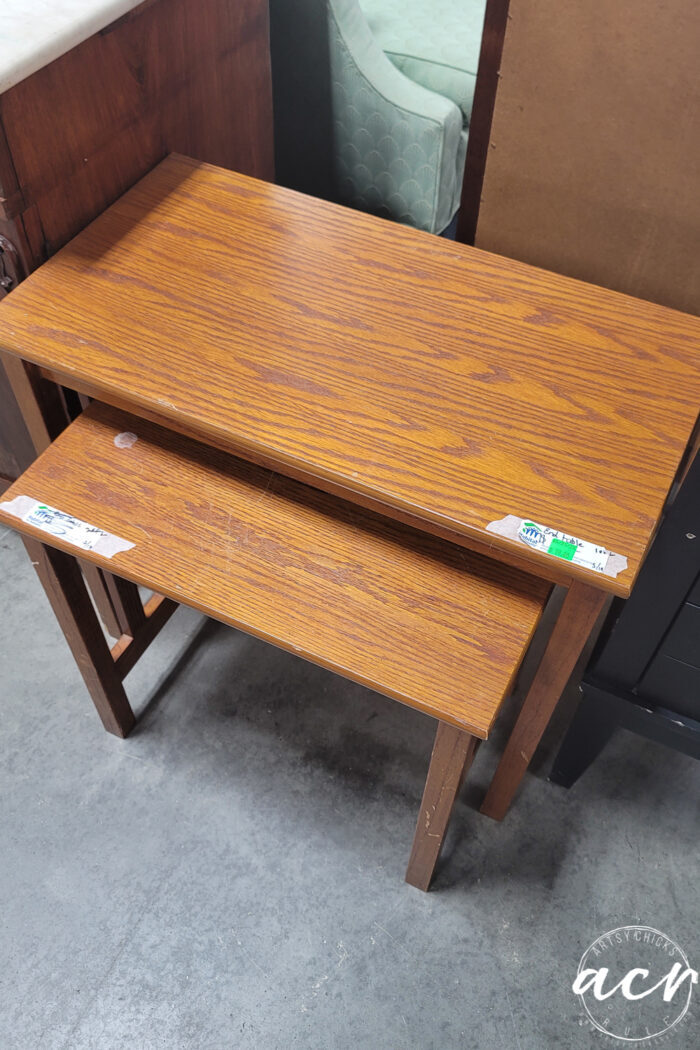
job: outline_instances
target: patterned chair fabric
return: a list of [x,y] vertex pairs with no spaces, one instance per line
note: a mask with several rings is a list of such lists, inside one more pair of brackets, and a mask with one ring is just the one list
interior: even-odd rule
[[395,66],[411,79],[427,88],[445,96],[457,104],[462,112],[465,128],[469,125],[472,109],[485,11],[485,0],[359,0],[373,36]]
[[[388,59],[369,26],[358,0],[328,0],[328,27],[333,133],[333,173],[338,201],[436,234],[447,228],[459,206],[467,138],[464,126],[473,90],[454,86],[454,94],[462,97],[461,103],[410,78]],[[422,6],[432,20],[437,14],[435,0],[423,0]],[[410,61],[423,70],[423,78],[429,80],[428,63],[412,56]],[[417,7],[421,0],[410,0],[402,9]],[[402,18],[399,3],[392,4]]]

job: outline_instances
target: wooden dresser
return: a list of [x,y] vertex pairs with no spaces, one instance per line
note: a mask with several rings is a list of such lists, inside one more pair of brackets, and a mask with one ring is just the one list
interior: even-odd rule
[[[268,4],[266,0],[146,0],[33,72],[10,84],[0,95],[0,273],[0,297],[69,240],[168,153],[177,150],[215,164],[269,180],[274,178]],[[32,446],[0,363],[0,492],[33,458]],[[13,17],[0,13],[0,25]],[[58,418],[65,406],[56,405]],[[183,243],[183,256],[191,249]]]

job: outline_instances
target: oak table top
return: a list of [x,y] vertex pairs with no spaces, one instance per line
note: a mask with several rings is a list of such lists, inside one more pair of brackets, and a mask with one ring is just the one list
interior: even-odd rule
[[[544,581],[204,445],[103,404],[93,403],[27,470],[0,501],[0,522],[237,627],[483,738],[487,736],[539,620],[551,587]],[[28,505],[46,504],[121,539],[129,550],[79,549],[69,530],[45,532],[8,510],[18,496]]]
[[[294,193],[285,189],[177,156],[169,157],[0,303],[0,348],[36,364],[65,384],[214,445],[518,564],[554,579],[563,574],[617,594],[629,594],[696,420],[700,403],[700,320]],[[492,534],[486,526],[507,515],[531,519],[624,555],[629,567],[614,579],[531,550],[520,541]]]

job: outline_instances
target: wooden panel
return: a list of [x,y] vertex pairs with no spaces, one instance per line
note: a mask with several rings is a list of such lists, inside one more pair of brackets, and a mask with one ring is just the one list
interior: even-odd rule
[[690,312],[700,314],[700,80],[697,74],[700,7],[685,0],[616,0],[511,0],[476,241],[483,248]]
[[[549,590],[547,584],[344,503],[329,496],[95,403],[56,440],[5,496],[30,495],[135,543],[135,547],[108,560],[83,551],[81,557],[321,664],[480,736],[486,736],[536,625]],[[77,549],[23,524],[22,531],[74,553]],[[129,449],[115,447],[114,438],[122,430],[138,434],[138,441]],[[0,521],[16,528],[19,520],[0,510]]]
[[626,595],[651,537],[700,405],[700,321],[218,169],[175,156],[166,161],[0,304],[0,346],[56,371],[68,385],[147,414],[222,447],[376,503],[512,557],[528,558],[543,574],[556,561],[485,530],[488,523],[510,513],[565,530],[627,556],[631,567],[616,580],[566,563],[569,575]]
[[169,151],[175,150],[265,178],[272,178],[272,117],[267,0],[207,0],[159,0],[138,8],[0,96],[0,113],[24,206],[37,205],[45,240],[45,251],[52,252],[90,221]]
[[[19,185],[10,150],[7,141],[2,121],[0,119],[0,223],[6,223],[13,218],[26,206]],[[10,235],[8,229],[0,227],[0,231],[6,236]]]

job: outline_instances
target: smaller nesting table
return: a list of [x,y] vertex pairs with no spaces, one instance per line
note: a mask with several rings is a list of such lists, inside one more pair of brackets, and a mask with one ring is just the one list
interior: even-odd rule
[[[189,605],[225,623],[251,633],[440,719],[406,880],[427,890],[457,792],[479,740],[487,737],[535,629],[550,589],[544,581],[505,566],[109,407],[94,403],[69,427],[5,494],[0,521],[19,530],[68,636],[81,669],[88,667],[85,633],[90,632],[93,665],[97,652],[99,673],[91,692],[106,729],[126,736],[135,720],[120,681],[134,663],[133,639],[111,656],[90,602],[75,556],[159,593],[147,619],[159,620],[175,602]],[[113,536],[86,550],[85,531],[58,518],[49,522],[53,508]],[[71,610],[60,596],[71,591]],[[42,515],[36,504],[50,508]]]

